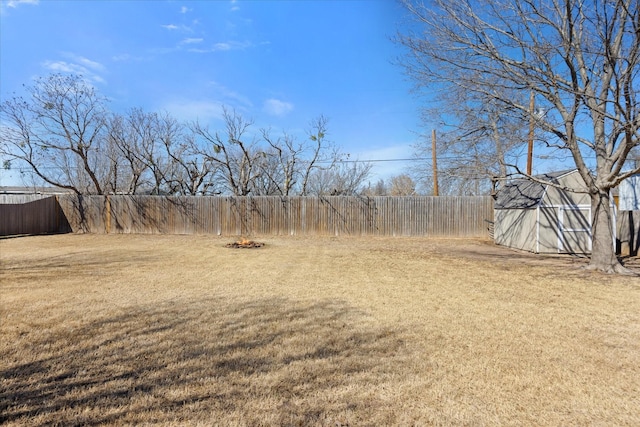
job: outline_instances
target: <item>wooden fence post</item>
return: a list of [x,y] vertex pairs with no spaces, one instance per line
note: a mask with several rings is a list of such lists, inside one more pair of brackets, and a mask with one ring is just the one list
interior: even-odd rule
[[105,231],[108,235],[109,234],[111,230],[111,212],[110,199],[109,195],[106,195],[105,208]]
[[56,229],[56,233],[57,233],[61,232],[60,227],[60,213],[61,207],[59,201],[59,196],[55,194],[55,200],[56,204],[55,208],[56,216],[56,226],[55,224]]

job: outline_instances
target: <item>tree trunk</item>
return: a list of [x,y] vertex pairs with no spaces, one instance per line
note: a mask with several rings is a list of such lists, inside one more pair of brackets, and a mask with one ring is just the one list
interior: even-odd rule
[[607,273],[634,274],[634,273],[622,266],[615,253],[614,245],[613,212],[609,191],[601,191],[591,194],[592,224],[592,252],[590,262],[588,269],[600,271]]

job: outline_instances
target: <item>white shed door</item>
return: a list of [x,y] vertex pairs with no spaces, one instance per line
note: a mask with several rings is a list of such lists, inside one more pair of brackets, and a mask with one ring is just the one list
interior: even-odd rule
[[591,211],[590,207],[560,207],[558,219],[558,248],[560,253],[590,253],[592,249],[591,220]]

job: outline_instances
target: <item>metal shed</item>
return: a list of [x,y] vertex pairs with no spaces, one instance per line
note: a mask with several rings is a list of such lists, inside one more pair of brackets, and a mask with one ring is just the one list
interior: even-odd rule
[[618,188],[618,206],[617,229],[617,238],[616,247],[617,253],[624,255],[637,256],[640,249],[640,175],[634,175],[621,182]]
[[[591,202],[588,194],[565,191],[550,185],[545,185],[526,179],[515,179],[506,183],[497,193],[494,205],[494,239],[496,244],[536,253],[591,253],[592,247],[591,220]],[[570,170],[543,174],[535,178],[577,190],[586,188],[584,182],[577,170]]]

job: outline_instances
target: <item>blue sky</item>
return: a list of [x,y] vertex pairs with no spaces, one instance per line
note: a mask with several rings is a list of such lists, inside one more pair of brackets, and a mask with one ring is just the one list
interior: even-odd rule
[[[236,109],[243,117],[255,120],[255,129],[270,127],[275,131],[282,130],[304,137],[304,130],[312,119],[322,114],[329,118],[330,138],[354,159],[393,159],[410,157],[420,129],[419,102],[410,92],[411,84],[393,62],[401,53],[401,48],[390,40],[404,20],[404,10],[393,0],[293,1],[156,1],[150,0],[122,1],[2,0],[0,15],[0,95],[4,100],[37,77],[56,72],[72,72],[83,75],[111,100],[110,110],[123,112],[133,107],[141,107],[147,111],[167,111],[182,120],[196,120],[221,127],[220,114],[223,105]],[[407,162],[377,162],[374,167],[376,175],[386,177],[406,172]],[[0,184],[8,185],[6,172]]]

